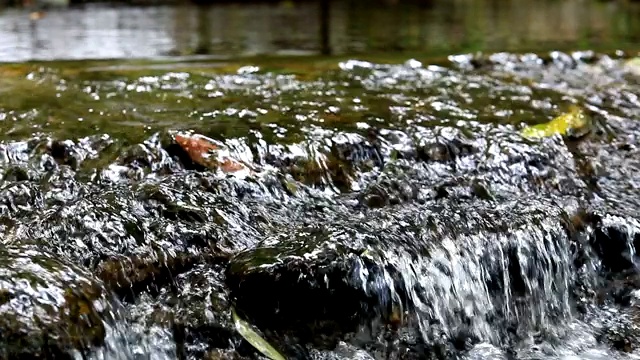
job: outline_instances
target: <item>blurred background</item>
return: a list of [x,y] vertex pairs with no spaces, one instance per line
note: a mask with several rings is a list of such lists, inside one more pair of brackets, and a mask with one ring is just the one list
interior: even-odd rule
[[95,2],[84,0],[0,0],[0,62],[64,59],[152,58],[171,56],[198,56],[218,58],[260,55],[311,55],[326,54],[339,55],[400,52],[437,56],[455,53],[482,51],[505,51],[634,49],[640,37],[640,2],[626,1],[566,0],[310,0],[269,1],[169,0],[140,0]]

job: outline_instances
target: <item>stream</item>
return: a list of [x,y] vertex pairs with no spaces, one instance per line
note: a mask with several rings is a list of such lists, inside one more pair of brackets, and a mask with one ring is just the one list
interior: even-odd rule
[[[237,359],[308,359],[615,360],[640,359],[640,60],[633,51],[448,51],[448,55],[358,54],[323,56],[253,56],[254,52],[216,57],[187,56],[106,60],[126,47],[145,53],[132,42],[87,53],[69,51],[57,45],[4,54],[0,77],[0,359],[156,360]],[[33,61],[63,57],[83,61]],[[3,19],[19,19],[13,9]],[[0,36],[0,46],[15,40]],[[52,13],[50,19],[74,13]]]
[[[4,67],[5,90],[14,96],[3,97],[0,204],[2,314],[0,347],[7,358],[43,356],[66,358],[181,359],[256,358],[260,354],[236,331],[231,310],[250,323],[286,358],[331,359],[498,359],[629,359],[637,357],[638,242],[637,161],[638,68],[633,59],[589,52],[551,53],[546,55],[497,53],[489,56],[450,56],[446,64],[426,64],[414,59],[399,63],[375,63],[361,60],[327,61],[301,76],[277,70],[272,65],[194,67],[193,63],[172,64],[173,70],[105,69],[19,65]],[[585,125],[574,131],[537,138],[523,136],[523,127],[550,121],[573,106],[584,108]]]

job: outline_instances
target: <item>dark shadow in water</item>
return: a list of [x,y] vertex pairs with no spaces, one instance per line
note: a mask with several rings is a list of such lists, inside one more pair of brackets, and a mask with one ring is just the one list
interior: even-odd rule
[[326,55],[331,55],[330,34],[330,7],[331,5],[329,0],[320,0],[320,21],[320,49],[321,54]]
[[[313,0],[304,2],[288,1],[273,3],[220,3],[200,6],[191,4],[134,7],[122,5],[87,5],[49,10],[44,18],[31,22],[26,9],[7,9],[0,12],[0,61],[17,61],[38,59],[149,58],[170,55],[189,55],[202,54],[226,57],[254,55],[303,54],[353,54],[403,51],[435,56],[454,53],[477,51],[519,51],[628,48],[635,46],[640,38],[640,4],[626,1],[555,0],[435,0],[420,2],[406,2],[399,0],[382,0],[374,4],[357,0],[338,1],[326,0]],[[30,41],[33,33],[38,33],[38,42]]]
[[211,47],[211,23],[209,20],[211,16],[212,8],[209,6],[202,6],[197,13],[197,27],[196,31],[199,36],[198,41],[196,47],[194,51],[195,54],[209,54]]

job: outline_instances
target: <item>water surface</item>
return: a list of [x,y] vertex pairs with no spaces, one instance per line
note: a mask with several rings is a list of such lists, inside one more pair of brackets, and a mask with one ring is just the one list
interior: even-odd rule
[[71,59],[141,58],[202,54],[219,57],[265,54],[294,54],[303,55],[323,53],[342,54],[388,52],[413,52],[432,56],[468,52],[576,50],[619,49],[636,47],[640,26],[640,4],[625,1],[525,0],[502,2],[486,0],[461,1],[391,2],[336,1],[328,2],[326,12],[319,1],[236,4],[218,4],[205,7],[186,5],[149,6],[141,7],[117,5],[79,5],[66,9],[54,9],[47,12],[45,17],[37,21],[30,21],[27,9],[8,8],[0,11],[0,61]]

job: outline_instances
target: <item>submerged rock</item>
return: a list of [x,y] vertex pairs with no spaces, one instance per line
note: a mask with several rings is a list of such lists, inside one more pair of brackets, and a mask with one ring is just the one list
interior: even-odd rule
[[10,245],[0,249],[0,359],[49,359],[53,358],[72,359],[74,352],[78,351],[86,356],[94,348],[105,344],[106,328],[116,320],[111,298],[108,291],[86,271],[58,260],[51,254],[31,247]]

